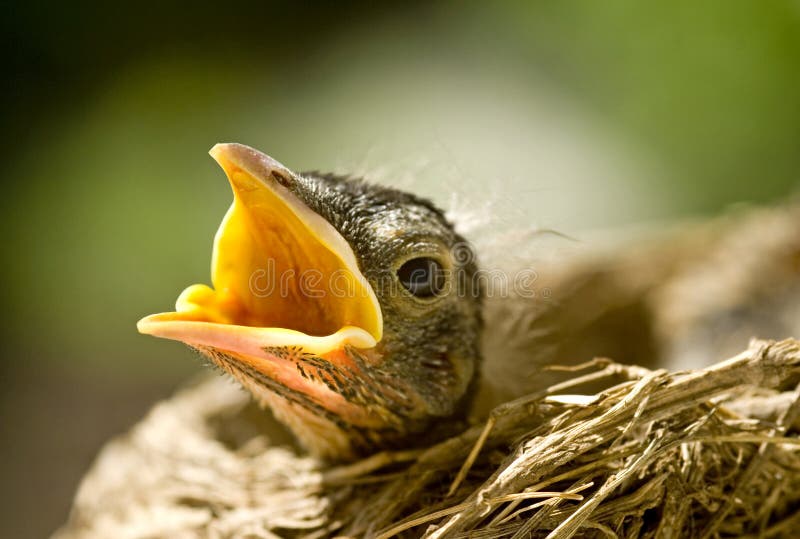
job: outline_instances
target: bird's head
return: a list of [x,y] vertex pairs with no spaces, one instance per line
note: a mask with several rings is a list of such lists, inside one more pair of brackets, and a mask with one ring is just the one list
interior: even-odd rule
[[261,403],[270,407],[310,451],[327,458],[348,458],[411,442],[440,421],[462,411],[468,388],[474,377],[479,357],[480,295],[474,277],[476,269],[471,249],[432,203],[410,194],[348,178],[312,173],[296,174],[273,159],[249,147],[237,144],[218,144],[210,152],[228,176],[235,197],[215,237],[212,260],[211,286],[193,285],[184,290],[176,302],[176,311],[147,316],[138,323],[139,332],[186,342],[240,382]]

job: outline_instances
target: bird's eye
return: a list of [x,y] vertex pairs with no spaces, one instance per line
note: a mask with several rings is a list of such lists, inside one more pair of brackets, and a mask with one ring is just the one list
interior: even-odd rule
[[445,275],[441,264],[434,259],[426,257],[421,257],[406,261],[397,271],[397,275],[401,284],[413,295],[420,298],[430,298],[440,293],[444,287],[445,283]]

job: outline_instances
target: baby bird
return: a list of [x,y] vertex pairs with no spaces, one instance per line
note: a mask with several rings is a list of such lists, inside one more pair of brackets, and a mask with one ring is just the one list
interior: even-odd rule
[[480,360],[481,296],[473,250],[432,203],[414,195],[344,177],[314,173],[295,173],[261,152],[240,144],[218,144],[209,152],[226,173],[235,197],[215,237],[212,257],[211,286],[191,285],[178,298],[175,311],[146,316],[137,324],[141,333],[183,341],[241,383],[261,405],[269,407],[313,455],[333,460],[348,460],[383,449],[407,446],[441,428],[445,422],[465,412]]

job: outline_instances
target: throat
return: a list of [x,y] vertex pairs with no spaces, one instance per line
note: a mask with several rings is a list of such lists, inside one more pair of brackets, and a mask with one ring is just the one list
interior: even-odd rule
[[[240,383],[262,407],[269,408],[277,419],[289,428],[304,448],[317,457],[333,461],[353,460],[378,451],[418,445],[421,441],[431,441],[433,417],[426,412],[427,407],[405,383],[403,377],[372,366],[376,359],[346,345],[336,356],[328,358],[286,349],[270,349],[270,353],[283,363],[282,370],[271,372],[266,368],[277,364],[257,360],[208,346],[195,346],[198,352],[210,359],[214,365]],[[443,425],[437,422],[435,430],[439,431]]]
[[212,347],[193,347],[216,366],[241,384],[261,407],[270,409],[275,417],[289,428],[304,448],[316,457],[337,461],[352,460],[378,450],[395,446],[397,442],[407,436],[405,428],[410,424],[388,409],[387,402],[377,390],[380,385],[374,380],[369,381],[344,371],[318,357],[307,358],[303,376],[318,387],[319,393],[310,394],[277,381],[234,355]]
[[261,391],[259,395],[253,394],[262,407],[269,408],[277,419],[289,428],[304,448],[314,456],[322,459],[334,461],[348,461],[353,460],[364,454],[365,450],[358,437],[353,436],[356,427],[342,423],[338,418],[330,417],[328,413],[320,413],[325,409],[316,410],[300,400],[293,400],[282,395],[268,391]]

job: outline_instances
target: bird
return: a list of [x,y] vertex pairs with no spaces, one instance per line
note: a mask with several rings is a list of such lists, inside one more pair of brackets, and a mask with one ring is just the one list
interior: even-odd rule
[[474,250],[438,207],[425,198],[347,176],[314,172],[296,173],[260,151],[238,143],[216,144],[209,152],[226,174],[234,196],[215,236],[211,262],[211,285],[192,284],[179,295],[174,311],[147,315],[136,324],[140,333],[183,342],[240,383],[261,406],[269,408],[311,455],[333,461],[348,461],[382,450],[411,447],[420,440],[444,435],[467,411],[481,362],[482,294]]

